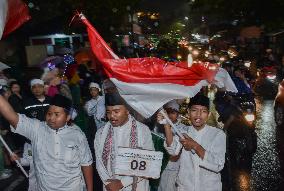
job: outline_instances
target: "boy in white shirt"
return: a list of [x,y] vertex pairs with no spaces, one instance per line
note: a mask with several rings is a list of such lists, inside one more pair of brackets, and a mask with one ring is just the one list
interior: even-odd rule
[[72,103],[69,99],[61,95],[55,95],[51,101],[50,106],[46,115],[46,121],[42,122],[36,119],[29,118],[24,115],[15,113],[14,111],[7,101],[0,95],[0,112],[9,122],[15,129],[15,133],[18,133],[30,139],[32,144],[33,162],[35,170],[35,175],[37,183],[37,190],[40,191],[50,190],[63,191],[83,191],[86,187],[88,191],[93,191],[93,180],[92,157],[86,138],[82,131],[75,125],[70,124],[71,115],[70,114]]
[[[222,187],[220,171],[223,169],[225,160],[226,144],[226,140],[225,133],[221,130],[206,124],[209,114],[209,99],[205,96],[201,95],[197,95],[190,100],[188,113],[192,124],[187,131],[183,131],[184,139],[180,139],[172,134],[171,126],[168,124],[164,125],[166,137],[165,146],[170,155],[178,155],[181,151],[180,162],[180,167],[177,180],[178,187],[178,191],[221,191]],[[158,121],[163,119],[162,115],[158,114]]]

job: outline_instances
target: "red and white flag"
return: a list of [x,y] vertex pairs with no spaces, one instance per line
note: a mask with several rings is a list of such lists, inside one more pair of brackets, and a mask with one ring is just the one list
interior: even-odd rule
[[26,4],[20,0],[0,0],[0,39],[10,33],[16,29],[31,18],[29,14],[28,8]]
[[216,85],[222,88],[225,87],[227,91],[237,92],[235,85],[226,71],[215,67],[208,63],[196,63],[190,68],[184,67],[188,64],[184,62],[167,62],[158,58],[139,58],[121,59],[116,55],[102,38],[96,30],[82,14],[80,16],[83,22],[87,27],[88,34],[92,50],[95,55],[102,64],[105,71],[109,78],[116,86],[120,94],[130,106],[146,118],[152,115],[166,103],[174,99],[181,99],[195,96],[203,86],[207,86],[211,82],[216,82]]

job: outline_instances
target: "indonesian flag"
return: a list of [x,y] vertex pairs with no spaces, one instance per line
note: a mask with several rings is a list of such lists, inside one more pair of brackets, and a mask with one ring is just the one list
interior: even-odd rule
[[13,31],[16,29],[31,18],[29,15],[29,13],[27,5],[20,0],[0,0],[0,39]]
[[120,94],[130,106],[142,115],[147,118],[154,114],[154,113],[166,103],[174,99],[182,99],[195,96],[203,86],[207,86],[211,82],[215,82],[216,85],[221,88],[226,88],[227,91],[238,92],[232,80],[226,71],[209,63],[194,63],[189,69],[186,62],[167,62],[158,58],[140,58],[120,59],[111,49],[85,17],[81,13],[80,18],[87,27],[88,34],[92,50],[95,55],[102,64],[105,71],[109,78],[116,86]]

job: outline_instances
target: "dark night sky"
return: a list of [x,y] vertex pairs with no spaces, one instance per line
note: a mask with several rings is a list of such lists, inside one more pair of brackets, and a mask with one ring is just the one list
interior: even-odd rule
[[161,13],[161,17],[165,18],[172,17],[177,17],[185,15],[187,11],[186,10],[187,6],[186,5],[185,6],[186,2],[185,0],[142,0],[140,4],[141,8],[144,10],[152,11],[156,11]]

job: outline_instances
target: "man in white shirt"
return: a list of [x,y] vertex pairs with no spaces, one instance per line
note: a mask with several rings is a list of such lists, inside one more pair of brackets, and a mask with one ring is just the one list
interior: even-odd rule
[[[161,175],[160,183],[158,189],[158,191],[175,191],[177,190],[176,181],[179,169],[180,164],[179,159],[180,155],[176,155],[178,156],[170,156],[168,163],[166,167]],[[176,100],[173,100],[165,104],[163,108],[165,109],[168,115],[170,120],[174,123],[177,128],[182,131],[186,131],[188,127],[185,124],[181,123],[181,119],[179,118],[179,114],[180,106],[177,102]]]
[[147,179],[142,178],[138,178],[136,181],[135,178],[128,176],[120,176],[114,174],[114,167],[115,155],[118,147],[125,147],[138,148],[150,150],[154,150],[151,133],[147,126],[139,122],[132,116],[130,114],[123,99],[122,99],[118,93],[108,93],[105,95],[106,111],[107,117],[109,121],[105,126],[101,128],[97,131],[94,143],[95,147],[96,161],[96,167],[102,181],[104,185],[104,190],[111,191],[131,191],[136,188],[137,191],[149,191],[149,184]]
[[[224,132],[221,130],[206,124],[209,113],[209,100],[206,96],[198,95],[190,99],[188,114],[192,124],[187,131],[183,131],[184,139],[180,139],[176,136],[173,136],[170,125],[164,125],[166,137],[165,146],[170,155],[178,155],[181,151],[180,162],[180,167],[177,180],[178,187],[178,191],[222,191],[222,186],[220,172],[224,166],[226,147],[226,138]],[[162,115],[158,115],[158,121],[162,120]]]
[[98,129],[104,126],[106,122],[105,121],[106,108],[105,107],[105,101],[104,96],[100,96],[99,93],[101,89],[97,83],[91,82],[89,85],[89,89],[91,97],[92,98],[85,103],[84,108],[88,116],[88,137],[87,137],[89,145],[90,145],[92,154],[95,155],[94,148],[94,143],[95,135]]
[[55,95],[52,100],[46,115],[46,122],[42,122],[36,119],[29,118],[24,115],[15,113],[14,111],[7,101],[0,95],[0,112],[9,122],[15,129],[15,133],[21,134],[31,140],[32,145],[33,161],[38,191],[56,190],[57,191],[83,191],[86,187],[88,191],[93,191],[93,181],[92,158],[90,150],[85,136],[81,130],[75,125],[70,124],[70,119],[71,117],[69,113],[71,109],[72,103],[69,99],[61,95]]
[[97,83],[91,82],[89,85],[89,89],[91,97],[91,99],[85,103],[84,108],[89,116],[90,116],[94,119],[96,127],[97,130],[105,125],[105,120],[104,122],[105,116],[105,111],[106,113],[104,96],[100,96],[99,93],[101,90],[101,89]]

